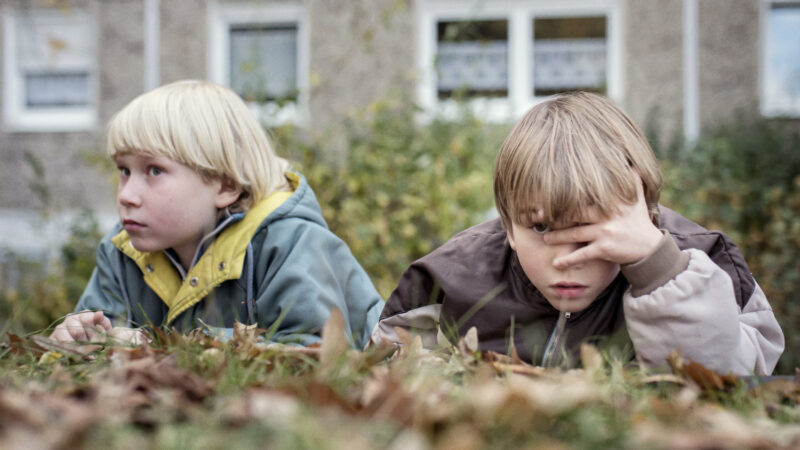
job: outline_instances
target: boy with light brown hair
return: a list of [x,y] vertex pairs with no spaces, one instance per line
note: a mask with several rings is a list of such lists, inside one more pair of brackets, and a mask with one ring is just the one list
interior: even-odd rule
[[506,353],[513,346],[523,360],[542,366],[572,366],[582,342],[600,343],[627,332],[638,360],[648,366],[663,366],[671,350],[721,372],[771,374],[784,347],[783,335],[763,292],[755,282],[739,250],[723,233],[707,230],[658,204],[663,179],[656,159],[644,135],[624,113],[603,96],[579,92],[556,96],[533,107],[513,128],[498,152],[494,173],[495,200],[500,217],[465,230],[408,268],[388,300],[373,334],[373,340],[399,341],[394,327],[401,327],[420,335],[428,346],[463,334],[476,326],[481,349]]

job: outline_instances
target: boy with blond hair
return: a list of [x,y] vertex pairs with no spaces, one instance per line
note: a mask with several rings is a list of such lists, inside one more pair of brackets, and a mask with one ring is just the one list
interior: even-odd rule
[[56,327],[50,338],[63,341],[86,341],[107,335],[139,343],[144,337],[138,327],[153,325],[186,331],[200,326],[229,336],[236,321],[268,329],[270,341],[308,345],[320,341],[319,333],[334,308],[341,312],[352,345],[363,349],[384,302],[346,244],[328,229],[314,194],[305,179],[274,153],[266,134],[244,102],[232,90],[210,82],[188,80],[171,83],[137,97],[113,117],[108,128],[108,154],[119,168],[117,205],[120,221],[98,246],[97,265],[75,311]]
[[420,335],[428,346],[466,333],[473,325],[477,330],[481,349],[506,353],[512,344],[522,359],[543,366],[573,366],[581,342],[599,343],[627,332],[638,360],[648,366],[663,366],[672,349],[715,370],[745,374],[771,374],[784,347],[783,335],[764,294],[751,275],[739,250],[725,234],[705,229],[658,204],[663,179],[656,158],[642,133],[623,112],[601,95],[572,93],[553,97],[533,107],[511,130],[497,156],[494,174],[495,199],[500,218],[467,229],[409,267],[387,301],[372,339],[399,342],[395,326]]

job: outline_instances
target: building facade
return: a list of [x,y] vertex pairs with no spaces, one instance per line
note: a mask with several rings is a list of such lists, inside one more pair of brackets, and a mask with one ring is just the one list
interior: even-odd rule
[[[640,124],[654,123],[663,136],[699,137],[703,129],[736,117],[762,115],[800,117],[800,0],[136,0],[2,0],[0,11],[0,86],[0,246],[28,252],[49,244],[43,236],[58,237],[59,222],[70,212],[90,207],[111,222],[114,216],[113,176],[104,157],[104,126],[115,111],[141,93],[162,84],[185,78],[207,79],[231,86],[245,98],[266,125],[289,123],[315,131],[333,129],[346,117],[385,95],[401,95],[415,100],[427,114],[448,114],[460,98],[488,121],[511,122],[545,96],[567,89],[587,89],[609,95]],[[27,225],[47,210],[51,228]]]

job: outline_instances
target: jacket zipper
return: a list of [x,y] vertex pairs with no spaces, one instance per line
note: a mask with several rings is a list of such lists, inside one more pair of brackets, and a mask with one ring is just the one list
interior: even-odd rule
[[561,362],[563,343],[566,333],[566,325],[567,321],[571,316],[571,312],[561,312],[556,325],[550,336],[543,356],[541,365],[544,367],[552,367]]

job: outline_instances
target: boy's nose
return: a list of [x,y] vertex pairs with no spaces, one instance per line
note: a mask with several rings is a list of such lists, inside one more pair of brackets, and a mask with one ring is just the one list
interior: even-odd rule
[[117,195],[118,201],[121,205],[126,206],[139,206],[141,203],[141,197],[136,186],[136,183],[129,179],[126,183],[120,183]]

